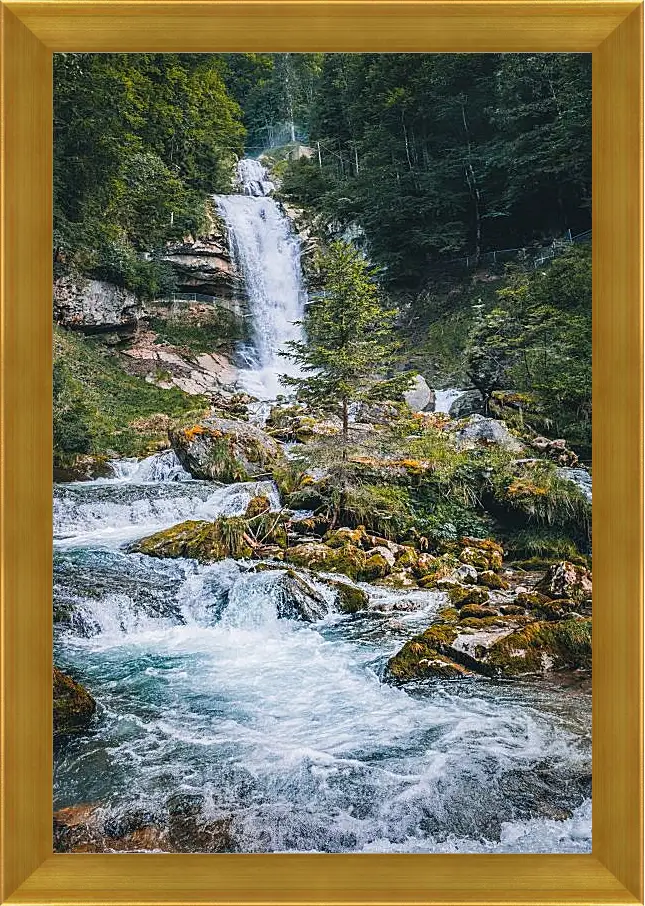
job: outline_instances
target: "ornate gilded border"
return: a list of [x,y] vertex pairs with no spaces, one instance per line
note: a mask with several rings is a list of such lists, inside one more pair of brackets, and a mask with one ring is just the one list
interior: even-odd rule
[[[20,904],[227,904],[642,903],[642,588],[643,559],[642,130],[642,4],[620,0],[443,0],[205,0],[137,0],[3,0],[2,27],[1,344],[0,348],[2,680],[2,816],[3,902]],[[51,53],[55,51],[343,50],[348,51],[588,51],[594,60],[594,608],[593,856],[436,855],[51,855],[51,120],[52,108]]]

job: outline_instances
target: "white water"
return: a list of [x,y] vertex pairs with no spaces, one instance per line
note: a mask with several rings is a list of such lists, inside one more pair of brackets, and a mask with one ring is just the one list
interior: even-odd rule
[[442,390],[435,390],[435,412],[438,412],[448,414],[452,403],[465,391],[453,388],[450,388]]
[[[56,491],[68,528],[75,522],[76,534],[56,546],[55,599],[70,615],[56,630],[56,662],[74,672],[98,698],[99,710],[92,734],[71,739],[56,752],[55,806],[99,801],[113,823],[140,809],[163,825],[173,794],[198,794],[202,819],[231,816],[236,846],[243,851],[420,852],[588,852],[591,842],[585,778],[590,768],[588,697],[581,693],[480,680],[423,684],[405,691],[381,682],[383,664],[405,639],[430,622],[445,599],[440,593],[418,590],[407,593],[366,587],[378,611],[348,619],[332,612],[316,625],[278,619],[280,572],[249,572],[250,564],[227,561],[203,567],[189,560],[158,560],[122,551],[115,540],[131,531],[145,535],[151,511],[158,527],[176,522],[179,494],[194,494],[194,511],[242,512],[256,484],[234,485],[214,489],[202,481],[62,485]],[[330,589],[308,577],[331,607]],[[261,482],[278,506],[275,489]]]
[[306,296],[300,265],[300,245],[288,218],[269,195],[273,188],[261,164],[254,160],[241,160],[238,166],[238,177],[244,194],[216,196],[215,200],[228,228],[232,255],[243,276],[248,298],[252,345],[240,351],[245,364],[238,379],[246,391],[262,400],[273,399],[284,390],[279,381],[279,374],[298,374],[296,366],[289,360],[279,355],[287,342],[302,339],[302,329],[296,322],[302,320]]

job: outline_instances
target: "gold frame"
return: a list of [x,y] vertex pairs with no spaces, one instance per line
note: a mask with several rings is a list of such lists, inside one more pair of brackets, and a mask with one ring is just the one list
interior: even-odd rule
[[[2,0],[2,68],[1,417],[2,771],[3,902],[14,904],[317,904],[624,904],[642,902],[642,464],[643,419],[642,272],[642,3],[627,0],[208,0]],[[102,51],[331,50],[354,51],[584,51],[593,53],[594,190],[594,531],[595,537],[593,855],[53,855],[51,837],[51,280],[51,55],[53,51]]]

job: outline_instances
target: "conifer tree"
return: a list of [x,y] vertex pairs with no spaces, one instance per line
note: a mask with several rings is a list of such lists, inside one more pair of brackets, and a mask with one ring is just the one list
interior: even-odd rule
[[305,324],[307,340],[289,342],[285,355],[301,366],[303,377],[281,376],[282,384],[296,388],[297,398],[325,411],[341,411],[343,424],[343,459],[346,455],[349,430],[349,408],[352,403],[396,398],[412,384],[414,373],[395,373],[398,343],[393,332],[395,312],[384,307],[375,277],[377,273],[351,244],[335,241],[319,261],[325,290],[308,308]]

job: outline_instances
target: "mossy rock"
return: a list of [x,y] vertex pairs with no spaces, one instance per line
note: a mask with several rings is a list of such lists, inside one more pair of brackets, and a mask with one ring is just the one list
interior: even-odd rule
[[569,599],[553,600],[549,599],[537,605],[533,609],[533,613],[540,618],[551,622],[561,620],[576,608],[577,604]]
[[460,608],[466,605],[474,604],[479,605],[485,604],[489,599],[489,593],[487,589],[476,586],[465,587],[459,586],[448,589],[448,596],[451,603],[454,607]]
[[353,579],[362,578],[367,558],[365,552],[351,544],[346,544],[342,547],[332,548],[323,543],[315,542],[307,542],[288,549],[285,553],[285,560],[295,565],[315,571],[337,572],[342,573]]
[[245,539],[246,521],[243,517],[221,517],[214,522],[189,520],[140,540],[130,546],[129,551],[160,558],[191,558],[203,563],[213,562],[229,557],[237,559],[251,557],[253,552]]
[[446,651],[459,633],[453,626],[441,623],[432,625],[423,633],[406,642],[399,652],[389,659],[387,666],[387,677],[397,682],[402,682],[436,675],[434,666],[437,661],[452,661]]
[[547,596],[542,594],[543,593],[532,591],[534,592],[520,592],[516,598],[516,603],[526,609],[534,609],[547,602],[550,600]]
[[560,561],[550,567],[545,575],[536,586],[536,590],[553,599],[567,598],[579,602],[590,599],[592,595],[592,576],[590,571],[584,567],[565,561]]
[[570,618],[555,623],[544,621],[533,622],[495,643],[489,650],[486,657],[487,664],[506,675],[539,674],[558,669],[587,670],[591,669],[592,643],[592,620]]
[[419,554],[413,547],[405,545],[403,548],[396,553],[396,569],[416,569],[418,564]]
[[358,547],[362,547],[367,545],[371,546],[365,527],[361,525],[354,529],[346,527],[345,526],[325,534],[324,541],[330,548],[340,548],[347,544],[350,544]]
[[53,673],[53,724],[55,737],[77,732],[87,728],[96,709],[96,702],[89,692],[79,683],[54,666]]
[[507,616],[517,616],[525,614],[525,608],[518,604],[509,604],[507,605],[502,605],[500,608],[500,612]]
[[245,518],[250,519],[270,511],[271,507],[269,499],[266,495],[257,495],[250,500],[245,511]]
[[362,571],[362,578],[366,581],[373,581],[379,579],[383,579],[391,572],[391,566],[387,559],[381,553],[373,552],[367,555]]
[[366,609],[369,604],[369,596],[364,590],[354,585],[338,580],[329,580],[327,584],[336,591],[336,596],[335,605],[340,612],[347,614],[352,614]]
[[509,585],[508,582],[496,573],[491,570],[485,570],[478,575],[478,581],[481,585],[493,590],[501,590],[508,589]]
[[467,618],[482,619],[488,617],[498,617],[497,611],[493,608],[474,603],[466,604],[460,609],[459,616],[460,622]]
[[243,481],[269,474],[272,468],[282,464],[284,456],[278,443],[265,432],[256,426],[243,421],[212,416],[191,427],[173,429],[169,435],[172,446],[184,468],[197,479],[222,481],[226,483]]
[[399,589],[417,588],[418,584],[411,574],[409,570],[399,570],[395,569],[393,572],[381,579],[377,580],[374,584],[380,587]]
[[475,548],[469,547],[465,547],[459,555],[459,558],[462,563],[472,566],[479,570],[487,571],[489,567],[489,561],[486,555],[481,551]]
[[315,511],[324,506],[326,502],[324,497],[320,491],[313,485],[308,486],[304,486],[288,494],[285,499],[285,505],[292,510],[311,510]]

